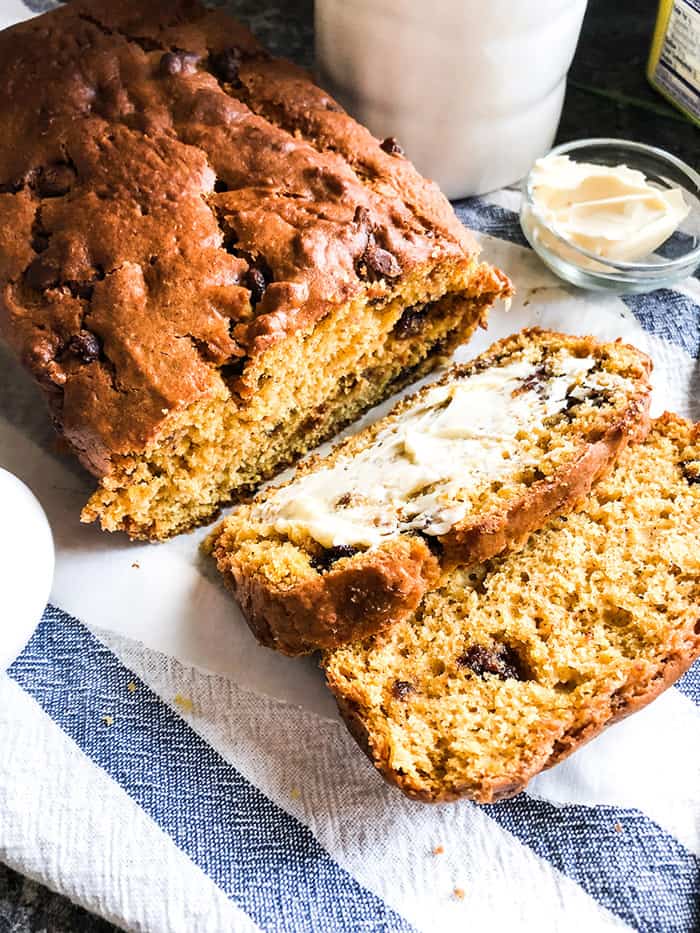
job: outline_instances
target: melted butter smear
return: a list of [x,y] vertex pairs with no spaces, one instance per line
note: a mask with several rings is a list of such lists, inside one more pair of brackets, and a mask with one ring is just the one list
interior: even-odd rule
[[534,461],[530,445],[517,437],[522,431],[528,439],[534,426],[566,407],[568,393],[582,399],[616,377],[601,373],[591,373],[596,361],[563,355],[551,360],[553,375],[541,378],[534,363],[526,361],[511,362],[432,389],[413,407],[378,434],[370,446],[353,457],[340,457],[334,465],[305,475],[274,493],[251,516],[268,533],[306,532],[324,547],[344,545],[370,547],[405,530],[420,530],[430,535],[442,535],[469,513],[471,495],[496,479],[510,475]]

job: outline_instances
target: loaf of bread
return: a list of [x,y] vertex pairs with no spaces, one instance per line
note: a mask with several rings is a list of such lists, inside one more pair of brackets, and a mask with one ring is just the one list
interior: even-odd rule
[[518,546],[551,515],[573,509],[629,441],[641,439],[648,428],[650,360],[633,347],[531,329],[504,339],[467,365],[453,367],[438,381],[398,404],[389,415],[340,444],[328,458],[307,460],[288,484],[262,492],[252,503],[242,506],[213,533],[211,544],[220,571],[235,593],[255,634],[263,643],[290,654],[337,646],[380,631],[408,615],[443,571],[456,563],[468,565],[488,559],[506,548]]
[[700,653],[700,427],[668,414],[653,425],[645,443],[626,449],[613,472],[598,484],[580,512],[553,519],[521,549],[469,569],[452,568],[411,617],[365,643],[328,651],[323,660],[328,683],[353,734],[385,777],[410,796],[430,802],[466,796],[484,803],[518,793],[536,773],[558,762],[610,724],[648,703],[682,674]]
[[300,69],[269,56],[247,31],[220,11],[207,11],[193,0],[78,0],[0,34],[0,330],[45,392],[57,429],[99,483],[82,516],[137,538],[162,539],[211,518],[221,504],[248,490],[403,384],[424,373],[484,321],[490,304],[511,292],[507,277],[477,259],[477,247],[435,186],[419,176],[394,139],[378,140],[352,119]]

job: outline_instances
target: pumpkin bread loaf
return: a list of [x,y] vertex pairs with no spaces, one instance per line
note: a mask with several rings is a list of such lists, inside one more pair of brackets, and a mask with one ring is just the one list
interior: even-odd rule
[[478,248],[435,186],[419,176],[394,140],[379,141],[347,115],[305,72],[266,53],[249,33],[223,13],[187,0],[78,0],[0,33],[0,330],[43,389],[59,432],[100,483],[82,517],[136,538],[162,539],[210,519],[220,505],[254,486],[400,386],[428,371],[485,320],[489,306],[512,290],[505,276],[477,259]]

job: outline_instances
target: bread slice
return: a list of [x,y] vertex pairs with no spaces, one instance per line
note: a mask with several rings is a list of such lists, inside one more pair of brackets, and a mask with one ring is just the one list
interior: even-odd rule
[[213,533],[212,548],[220,571],[236,594],[255,634],[262,642],[290,654],[336,646],[375,633],[411,613],[445,566],[481,561],[522,542],[552,514],[567,511],[580,501],[630,438],[641,438],[648,427],[649,359],[623,343],[602,344],[590,339],[532,330],[501,340],[473,362],[452,368],[437,382],[398,404],[388,416],[341,443],[327,459],[310,459],[287,485],[268,490],[238,510]]
[[598,484],[580,513],[554,518],[521,549],[474,567],[451,569],[412,617],[364,643],[328,652],[323,659],[327,680],[350,729],[382,774],[408,795],[425,801],[447,801],[463,796],[487,803],[518,793],[536,773],[555,764],[612,723],[650,702],[690,666],[700,650],[700,428],[668,413],[654,424],[644,444],[626,449],[613,472]]

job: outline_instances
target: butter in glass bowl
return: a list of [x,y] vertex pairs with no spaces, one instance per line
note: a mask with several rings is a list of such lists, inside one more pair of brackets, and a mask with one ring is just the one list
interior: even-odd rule
[[700,263],[700,176],[674,156],[654,148],[627,140],[585,140],[560,146],[534,164],[523,185],[521,224],[527,239],[546,264],[563,279],[581,287],[610,290],[621,293],[642,292],[669,285],[693,273]]

